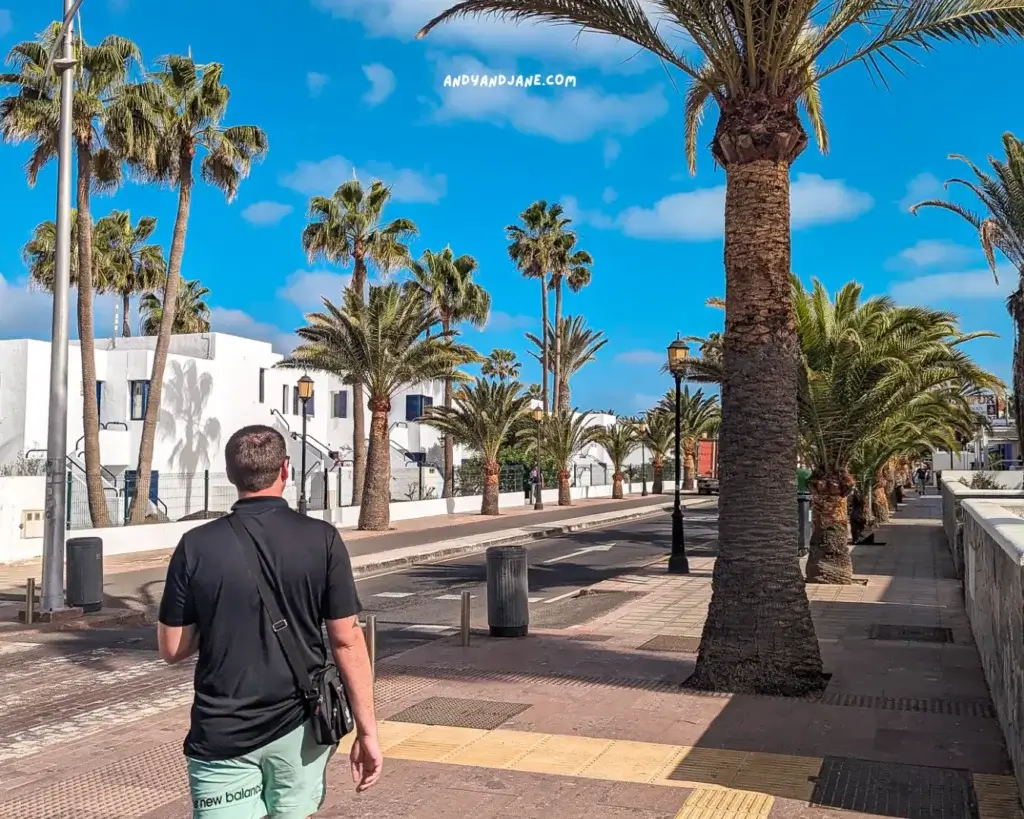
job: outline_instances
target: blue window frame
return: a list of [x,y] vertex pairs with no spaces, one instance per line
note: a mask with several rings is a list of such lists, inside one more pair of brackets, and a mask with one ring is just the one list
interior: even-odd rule
[[406,421],[417,421],[424,413],[427,407],[433,406],[433,398],[429,396],[417,395],[408,395],[406,398]]
[[332,418],[346,418],[348,414],[347,411],[348,395],[347,391],[344,390],[333,393],[332,399]]
[[143,420],[147,411],[150,385],[150,380],[137,380],[129,382],[130,398],[130,420]]

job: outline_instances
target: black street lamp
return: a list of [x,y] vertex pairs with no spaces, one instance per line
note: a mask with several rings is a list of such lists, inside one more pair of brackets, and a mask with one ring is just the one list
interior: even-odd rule
[[689,566],[685,548],[685,533],[681,505],[680,486],[681,464],[681,383],[686,370],[689,348],[677,332],[677,338],[668,346],[668,367],[675,381],[675,490],[672,517],[672,530],[671,553],[668,565],[668,572],[675,574],[689,574]]
[[647,427],[645,422],[641,422],[638,426],[640,437],[642,456],[642,489],[641,496],[648,496],[648,492],[646,478],[646,466],[645,443],[645,436]]
[[537,446],[535,460],[536,479],[535,488],[535,498],[534,507],[535,511],[541,511],[544,507],[542,497],[542,482],[541,459],[542,433],[542,424],[544,417],[544,410],[541,408],[535,408],[532,413],[533,418],[537,424]]
[[302,429],[301,444],[302,448],[300,462],[301,475],[300,482],[300,495],[298,503],[298,510],[300,514],[306,514],[307,510],[306,483],[306,465],[308,402],[313,396],[314,390],[314,381],[307,375],[303,375],[298,382],[297,388],[302,407]]

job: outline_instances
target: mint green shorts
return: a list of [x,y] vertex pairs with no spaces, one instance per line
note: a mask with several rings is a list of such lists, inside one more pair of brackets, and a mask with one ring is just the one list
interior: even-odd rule
[[228,760],[206,761],[189,758],[187,764],[194,819],[304,819],[315,814],[322,804],[326,795],[325,774],[327,765],[336,748],[317,744],[308,723],[275,741],[246,755]]

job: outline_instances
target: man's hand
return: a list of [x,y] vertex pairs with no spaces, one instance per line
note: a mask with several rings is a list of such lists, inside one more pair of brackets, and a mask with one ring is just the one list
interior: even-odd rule
[[350,754],[352,778],[356,786],[357,793],[365,792],[376,784],[381,774],[383,763],[383,756],[376,736],[369,735],[358,735],[353,743]]

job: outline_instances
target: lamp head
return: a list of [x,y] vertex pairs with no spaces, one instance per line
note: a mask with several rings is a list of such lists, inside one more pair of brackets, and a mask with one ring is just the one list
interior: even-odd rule
[[685,368],[687,360],[689,356],[689,347],[681,338],[677,332],[677,338],[668,346],[668,364],[670,372],[674,374],[681,372]]
[[298,382],[298,394],[301,401],[306,401],[313,397],[314,389],[314,380],[307,375],[303,375]]

